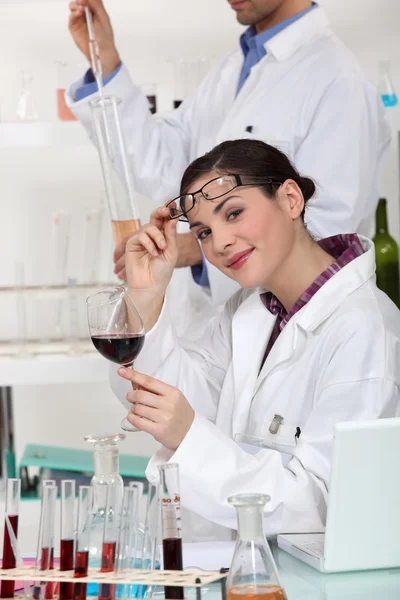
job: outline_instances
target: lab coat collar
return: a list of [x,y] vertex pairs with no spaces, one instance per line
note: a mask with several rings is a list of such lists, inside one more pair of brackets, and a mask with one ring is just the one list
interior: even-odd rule
[[313,331],[330,316],[345,299],[348,296],[368,281],[375,274],[375,254],[373,242],[364,236],[358,235],[365,252],[346,265],[322,286],[306,305],[295,315],[292,318],[299,326],[308,331]]
[[[371,278],[375,270],[375,258],[373,242],[362,236],[358,236],[366,253],[359,256],[346,265],[322,286],[304,307],[292,317],[273,346],[258,376],[253,393],[257,392],[261,384],[273,369],[283,362],[290,359],[296,348],[298,340],[298,329],[301,328],[306,331],[312,331],[330,316],[344,300],[348,296]],[[262,303],[260,296],[259,302]]]
[[268,55],[273,55],[279,61],[284,61],[291,57],[297,50],[311,41],[311,39],[319,36],[325,31],[330,31],[329,22],[326,13],[321,7],[317,7],[306,14],[300,19],[296,21],[268,40],[264,45]]

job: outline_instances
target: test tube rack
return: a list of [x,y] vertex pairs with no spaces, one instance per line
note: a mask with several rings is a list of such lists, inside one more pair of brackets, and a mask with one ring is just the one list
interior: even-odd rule
[[97,569],[89,568],[87,577],[75,578],[73,570],[67,571],[51,570],[41,571],[32,566],[27,566],[23,568],[0,569],[0,580],[30,581],[39,580],[43,582],[64,582],[110,584],[140,584],[148,586],[159,586],[192,587],[196,588],[196,600],[201,600],[201,587],[220,581],[222,600],[226,600],[226,568],[220,571],[195,571],[149,570],[135,569],[116,572],[101,572]]

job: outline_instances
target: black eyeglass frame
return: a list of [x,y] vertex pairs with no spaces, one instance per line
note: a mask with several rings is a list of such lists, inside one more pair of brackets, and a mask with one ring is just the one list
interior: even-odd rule
[[[183,222],[189,222],[185,215],[193,209],[196,203],[195,200],[195,196],[200,193],[206,201],[210,201],[215,200],[224,196],[239,187],[252,186],[257,186],[271,184],[282,185],[282,182],[272,177],[265,178],[260,178],[254,177],[252,181],[245,183],[242,179],[242,177],[247,177],[247,175],[242,176],[237,174],[226,173],[227,174],[214,178],[203,185],[200,189],[193,193],[180,195],[170,201],[166,205],[167,208],[173,203],[184,197],[191,197],[192,205],[188,210],[184,211],[179,214],[174,216],[171,214],[173,209],[169,209],[170,213],[170,219],[178,219]],[[233,177],[237,183],[231,189],[219,195],[212,198],[208,198],[204,195],[203,190],[204,188],[214,181],[222,178],[220,177]]]

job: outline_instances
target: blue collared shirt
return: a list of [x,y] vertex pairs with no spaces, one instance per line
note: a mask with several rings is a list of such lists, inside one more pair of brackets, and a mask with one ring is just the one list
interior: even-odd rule
[[237,94],[239,93],[250,73],[252,68],[267,54],[264,44],[277,34],[287,27],[318,6],[314,1],[310,7],[299,13],[258,34],[253,26],[248,28],[240,37],[240,43],[244,56],[244,60],[238,83]]

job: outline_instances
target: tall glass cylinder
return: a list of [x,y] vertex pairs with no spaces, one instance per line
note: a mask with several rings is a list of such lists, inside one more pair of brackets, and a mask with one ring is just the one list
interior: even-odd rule
[[94,135],[100,158],[103,176],[110,213],[115,244],[117,244],[126,237],[138,230],[140,226],[139,213],[135,202],[135,198],[132,175],[122,131],[118,110],[119,99],[113,96],[104,96],[95,99],[90,102]]
[[[75,480],[63,480],[61,484],[61,513],[60,558],[60,571],[72,570],[74,567],[74,557],[75,501]],[[61,582],[59,596],[60,600],[71,600],[73,597],[73,583],[69,582]]]
[[228,498],[228,502],[236,508],[238,521],[238,533],[236,545],[227,581],[228,600],[285,600],[286,596],[280,582],[278,572],[264,533],[263,520],[263,510],[265,505],[270,499],[268,495],[254,494],[240,494]]
[[[88,570],[89,553],[90,543],[90,534],[92,518],[93,490],[91,486],[79,486],[78,511],[75,548],[76,546],[75,563],[75,577],[86,577]],[[74,591],[74,600],[86,600],[86,583],[76,583]]]
[[[169,570],[183,570],[181,527],[181,513],[180,494],[179,471],[178,464],[172,463],[168,463],[160,466],[160,483],[162,527],[164,569]],[[183,588],[166,586],[165,589],[165,599],[184,599]]]
[[[8,519],[16,538],[18,535],[18,524],[21,488],[21,479],[7,479],[5,513],[5,520]],[[3,555],[2,562],[2,569],[16,568],[16,560],[8,531],[7,522],[5,522],[4,527]],[[0,594],[0,598],[13,598],[15,581],[1,581]]]

